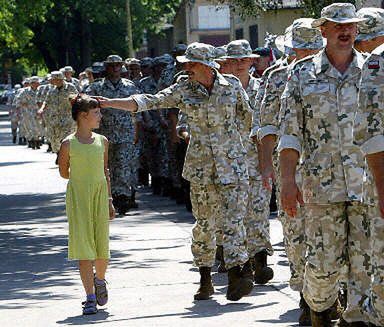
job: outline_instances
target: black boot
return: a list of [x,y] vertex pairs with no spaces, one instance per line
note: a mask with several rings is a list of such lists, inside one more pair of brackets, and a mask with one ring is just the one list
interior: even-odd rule
[[20,137],[19,136],[18,145],[22,145],[23,141],[23,139],[24,138]]
[[35,140],[35,147],[36,149],[40,149],[41,143],[41,141],[39,140]]
[[127,213],[131,207],[130,204],[130,197],[129,197],[125,195],[120,195],[119,197],[120,201],[119,202],[119,206],[117,209],[118,213],[122,215],[125,215],[126,211]]
[[299,318],[299,326],[311,326],[311,312],[310,308],[306,302],[304,298],[302,293],[300,293],[300,301],[299,306],[301,310],[301,312]]
[[32,148],[32,141],[28,140],[27,144],[28,142],[28,148]]
[[12,136],[13,134],[12,140],[13,144],[16,144],[17,136],[17,129],[12,129]]
[[23,138],[22,145],[27,145],[27,140],[24,136]]
[[48,143],[48,147],[46,151],[48,153],[52,152],[52,150],[51,143]]
[[31,141],[31,147],[34,151],[36,148],[36,142],[33,138]]
[[251,260],[248,260],[244,265],[242,269],[242,274],[244,278],[247,278],[253,281],[254,277],[254,274]]
[[223,247],[222,245],[218,245],[216,249],[216,258],[219,262],[218,271],[220,273],[226,273],[227,271],[226,267],[225,269],[225,264],[223,251]]
[[253,288],[253,280],[243,275],[239,265],[228,269],[228,287],[226,296],[227,300],[236,301],[240,300],[244,296],[250,294]]
[[268,255],[266,250],[264,250],[259,252],[254,256],[254,280],[256,284],[265,284],[270,280],[273,278],[274,274],[273,269],[267,266],[267,257]]
[[329,309],[326,310],[321,312],[318,312],[311,310],[310,316],[311,314],[311,319],[312,327],[328,327],[332,326],[331,319],[329,313]]
[[194,300],[208,300],[214,293],[214,289],[212,284],[211,275],[211,268],[209,267],[201,267],[199,268],[200,276],[200,285],[198,290],[194,296]]
[[59,153],[55,154],[57,155],[55,162],[56,165],[58,165]]

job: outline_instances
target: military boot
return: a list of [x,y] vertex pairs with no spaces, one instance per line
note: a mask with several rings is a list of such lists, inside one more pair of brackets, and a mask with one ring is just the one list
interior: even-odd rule
[[52,150],[51,143],[47,143],[48,145],[48,147],[46,151],[48,153],[52,152]]
[[198,290],[194,296],[194,300],[207,300],[214,294],[214,290],[211,278],[211,268],[209,267],[201,267],[199,268],[200,276],[200,285]]
[[39,140],[35,140],[35,147],[36,149],[40,149],[41,145],[41,141]]
[[332,326],[331,318],[330,317],[329,313],[329,309],[326,310],[321,312],[317,312],[312,310],[310,314],[311,318],[312,327],[328,327]]
[[23,139],[24,138],[20,137],[19,136],[18,145],[23,145]]
[[301,310],[301,312],[299,318],[299,325],[302,326],[311,326],[311,316],[310,312],[311,312],[310,308],[306,302],[304,298],[302,293],[300,293],[300,301],[299,306]]
[[12,143],[15,144],[16,144],[17,136],[17,129],[12,129]]
[[254,280],[256,284],[265,284],[270,280],[273,278],[274,274],[273,269],[267,266],[267,252],[268,251],[264,250],[259,252],[254,256]]
[[227,271],[227,269],[225,267],[224,255],[223,251],[223,247],[222,245],[218,245],[216,249],[216,258],[219,262],[218,271],[220,273],[226,273]]
[[161,193],[161,179],[158,177],[153,177],[152,180],[151,184],[152,188],[152,191],[154,195],[160,195]]
[[253,288],[253,280],[245,276],[244,277],[239,265],[228,269],[228,287],[226,295],[226,298],[231,301],[236,301],[240,300],[244,296],[250,294]]
[[35,140],[31,140],[31,147],[34,151],[36,148],[36,141]]
[[253,281],[254,275],[252,263],[251,259],[244,264],[244,265],[242,269],[242,274],[244,278],[247,278]]
[[32,148],[32,141],[28,140],[27,142],[28,146],[28,148]]

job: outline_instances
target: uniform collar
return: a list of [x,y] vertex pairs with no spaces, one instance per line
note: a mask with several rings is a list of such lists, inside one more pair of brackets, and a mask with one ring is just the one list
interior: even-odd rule
[[[326,54],[325,49],[324,49],[318,53],[313,59],[313,60],[315,67],[316,74],[325,73],[334,77],[337,77],[334,73],[336,70],[329,61],[329,60]],[[359,52],[357,50],[353,49],[353,60],[346,72],[350,71],[353,73],[357,72],[357,73],[361,71],[363,65],[365,60],[364,56]]]
[[222,74],[221,74],[215,69],[214,69],[216,76],[215,82],[216,81],[217,81],[219,85],[225,86],[229,86],[230,84],[225,78]]

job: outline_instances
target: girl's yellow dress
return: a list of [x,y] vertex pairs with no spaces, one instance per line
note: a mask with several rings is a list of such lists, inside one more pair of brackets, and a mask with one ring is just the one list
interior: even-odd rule
[[70,159],[70,178],[67,186],[66,199],[66,209],[69,225],[68,258],[72,260],[84,260],[107,259],[110,257],[109,248],[109,213],[108,190],[107,183],[104,171],[104,137],[98,134],[92,133],[94,141],[92,144],[86,144],[80,143],[74,133],[67,137],[70,143],[69,153]]

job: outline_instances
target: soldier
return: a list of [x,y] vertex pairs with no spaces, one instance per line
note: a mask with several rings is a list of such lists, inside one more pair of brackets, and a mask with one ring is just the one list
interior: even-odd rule
[[383,185],[384,161],[384,129],[383,125],[384,111],[383,103],[382,99],[384,90],[383,88],[384,66],[384,45],[381,45],[373,51],[371,56],[366,61],[362,69],[362,75],[360,83],[359,101],[359,105],[354,124],[354,138],[364,155],[366,160],[363,188],[363,200],[368,206],[368,215],[370,223],[370,235],[372,274],[369,296],[366,300],[363,306],[365,312],[369,317],[370,323],[379,326],[384,326],[384,290],[383,286],[384,274],[384,243],[383,239],[384,231],[384,189]]
[[[36,101],[39,108],[40,109],[44,102],[47,95],[49,91],[54,85],[52,81],[51,74],[47,74],[46,79],[47,83],[39,86],[38,91],[37,89]],[[44,118],[43,116],[42,118],[42,123],[44,131],[44,136],[46,139],[48,146],[47,152],[52,152],[51,142],[48,138],[47,129],[47,123]]]
[[140,65],[140,60],[139,60],[135,58],[130,58],[125,61],[125,64],[128,71],[128,75],[130,80],[138,87],[139,87],[139,83],[142,77]]
[[[311,27],[313,19],[307,18],[302,18],[294,21],[290,30],[285,36],[284,46],[293,50],[296,55],[296,59],[291,61],[290,65],[275,69],[269,75],[266,83],[265,94],[262,101],[260,111],[260,127],[258,131],[258,139],[261,144],[262,160],[262,174],[263,184],[267,190],[272,190],[271,180],[276,186],[278,202],[279,204],[280,183],[274,178],[280,175],[273,170],[279,171],[276,153],[274,151],[279,133],[280,99],[287,81],[289,72],[296,62],[306,57],[319,51],[324,46],[322,36],[319,30]],[[287,217],[281,209],[278,215],[283,227],[284,243],[291,271],[290,286],[293,290],[300,292],[300,303],[301,313],[299,319],[299,324],[303,326],[310,325],[310,310],[302,295],[306,251],[304,223],[304,216],[300,212],[295,220]],[[300,177],[297,175],[298,183],[300,183]]]
[[21,108],[24,117],[27,134],[27,139],[30,146],[33,150],[40,149],[39,138],[42,134],[42,127],[40,121],[38,117],[37,112],[39,108],[36,101],[37,88],[39,87],[40,80],[38,76],[34,76],[30,78],[30,86],[23,91],[17,98],[17,107]]
[[253,76],[256,78],[261,78],[265,70],[270,66],[272,61],[271,50],[270,48],[263,47],[259,47],[254,50],[253,53],[257,55],[257,56],[254,61],[254,69]]
[[51,143],[52,151],[57,154],[56,163],[57,164],[58,153],[60,148],[61,142],[68,135],[75,131],[75,125],[71,115],[71,104],[69,98],[72,94],[77,94],[77,90],[73,84],[66,82],[63,73],[58,71],[51,72],[52,83],[54,86],[49,89],[39,113],[43,118],[46,124],[46,128],[47,136]]
[[[245,223],[247,234],[247,245],[249,257],[253,259],[254,279],[255,283],[260,284],[265,284],[273,278],[273,269],[267,266],[267,256],[273,254],[273,249],[270,241],[269,224],[269,211],[270,193],[262,187],[259,163],[259,157],[258,144],[254,144],[249,137],[252,125],[252,113],[250,112],[245,116],[244,125],[242,131],[242,141],[247,151],[246,159],[248,166],[249,178],[249,185],[247,211],[245,217]],[[228,63],[232,74],[238,78],[249,97],[251,104],[251,108],[254,110],[253,104],[259,87],[260,79],[257,79],[249,74],[250,69],[254,61],[260,55],[252,54],[252,50],[247,40],[237,40],[229,43],[226,48],[228,54],[223,57]]]
[[[19,106],[18,99],[25,90],[30,86],[30,82],[29,78],[26,78],[22,83],[23,86],[17,93],[14,100],[14,104],[16,108],[19,112],[19,135],[21,140],[20,145],[26,145],[27,143],[27,114],[24,114],[24,109],[23,109]],[[32,147],[30,143],[28,143],[28,147]]]
[[14,99],[19,89],[21,89],[21,85],[20,84],[16,84],[13,91],[8,97],[7,101],[7,105],[9,109],[9,115],[11,122],[12,141],[14,145],[15,144],[17,140],[17,132],[19,120],[19,114],[20,116],[19,110],[15,105]]
[[208,299],[214,292],[211,277],[211,269],[215,260],[215,243],[216,217],[222,214],[224,229],[224,251],[225,263],[228,270],[228,282],[227,299],[235,301],[252,292],[253,282],[249,274],[249,265],[245,239],[246,235],[243,221],[246,209],[248,184],[248,173],[244,155],[246,151],[242,144],[241,137],[243,125],[241,116],[250,111],[248,98],[238,79],[230,75],[225,77],[216,70],[220,66],[214,62],[214,46],[196,42],[189,45],[184,56],[177,57],[178,61],[184,64],[184,70],[188,72],[188,76],[181,76],[175,84],[154,95],[136,95],[126,99],[105,99],[101,101],[101,107],[113,107],[135,112],[139,112],[147,110],[173,107],[178,108],[187,115],[187,123],[190,128],[190,139],[183,174],[191,183],[191,195],[194,215],[197,221],[193,229],[192,251],[195,265],[199,267],[201,279],[199,289],[195,295],[195,300]]
[[361,18],[365,18],[366,20],[358,24],[359,33],[357,37],[356,36],[355,47],[356,49],[361,52],[371,53],[377,47],[384,43],[384,9],[380,8],[362,8],[357,12],[357,16]]
[[[335,3],[322,9],[321,18],[313,20],[312,27],[320,27],[322,34],[327,40],[326,48],[314,56],[303,60],[292,68],[282,99],[281,137],[279,143],[281,182],[281,202],[283,210],[291,217],[297,216],[297,202],[304,206],[306,239],[308,247],[303,288],[303,295],[311,310],[312,326],[331,326],[330,310],[338,296],[340,282],[348,277],[348,300],[347,307],[339,324],[344,325],[351,321],[356,326],[363,326],[366,319],[362,312],[361,304],[366,299],[370,283],[369,237],[366,207],[360,202],[362,195],[361,189],[363,168],[363,159],[359,148],[353,143],[352,126],[356,110],[358,86],[364,57],[352,48],[357,34],[357,22],[365,20],[356,16],[355,6],[348,3]],[[299,189],[296,183],[296,168],[300,157],[303,181]],[[346,277],[343,273],[348,262],[348,272]]]
[[67,83],[71,83],[75,86],[78,91],[80,91],[80,89],[79,80],[75,78],[72,76],[75,72],[73,68],[70,66],[65,66],[64,68],[60,69],[64,75],[65,76],[65,80]]
[[[100,124],[99,133],[107,137],[110,143],[109,148],[109,164],[111,176],[111,185],[114,204],[120,214],[124,214],[131,208],[137,208],[137,204],[135,198],[137,184],[138,154],[138,149],[134,142],[134,123],[131,114],[115,110],[108,110],[102,109],[103,118]],[[106,73],[106,77],[101,80],[90,85],[87,90],[87,94],[107,97],[124,98],[134,94],[140,93],[134,83],[129,80],[121,78],[121,70],[124,62],[120,56],[110,54],[104,62]]]

